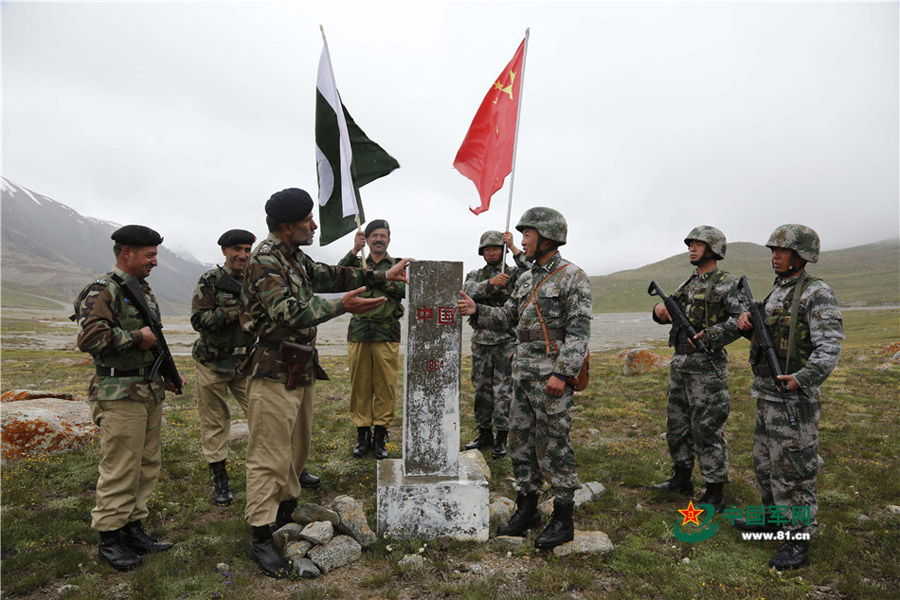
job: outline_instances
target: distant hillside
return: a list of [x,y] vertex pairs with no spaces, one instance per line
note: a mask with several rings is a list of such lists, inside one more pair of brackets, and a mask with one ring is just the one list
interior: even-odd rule
[[[80,290],[96,276],[107,271],[114,263],[110,234],[120,226],[111,222],[83,216],[68,206],[15,184],[0,177],[2,189],[2,216],[0,230],[2,245],[2,306],[44,308],[57,306],[69,308]],[[194,286],[200,275],[210,267],[193,260],[185,260],[162,245],[159,249],[159,266],[154,269],[149,280],[164,313],[183,314],[188,311]]]
[[[822,278],[832,286],[842,306],[863,306],[896,305],[900,302],[900,237],[871,244],[821,253],[818,263],[807,266],[808,273]],[[684,253],[639,268],[591,278],[594,313],[649,311],[658,299],[647,294],[649,282],[655,279],[668,295],[689,277],[693,269]],[[736,275],[746,275],[757,298],[762,299],[770,291],[774,277],[770,264],[771,251],[764,246],[746,242],[729,243],[726,259],[720,262],[720,267]]]

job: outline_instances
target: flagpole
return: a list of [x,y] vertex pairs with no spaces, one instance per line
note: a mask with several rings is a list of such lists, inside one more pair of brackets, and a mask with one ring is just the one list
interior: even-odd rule
[[[525,30],[525,41],[524,45],[522,66],[520,75],[519,94],[517,108],[516,123],[510,180],[508,206],[506,220],[506,225],[504,232],[509,231],[513,196],[518,138],[521,111],[523,99],[524,87],[524,79],[526,68],[527,55],[530,32],[530,26]],[[504,272],[508,269],[505,261],[508,247],[504,243],[501,264]]]
[[[336,86],[336,80],[330,55],[330,48],[329,48],[323,25],[320,23],[320,29],[326,54],[328,58],[328,65],[332,81],[334,81]],[[365,258],[365,245],[361,250],[361,268],[365,269],[366,265]],[[358,233],[362,231],[362,229],[358,211],[355,216],[358,229]]]

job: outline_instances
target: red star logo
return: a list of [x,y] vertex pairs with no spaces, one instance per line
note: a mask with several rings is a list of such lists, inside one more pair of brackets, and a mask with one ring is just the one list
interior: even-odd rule
[[704,512],[704,509],[695,509],[691,500],[687,509],[683,510],[677,510],[685,517],[681,525],[683,526],[691,522],[692,522],[698,526],[700,525],[698,517],[700,513]]

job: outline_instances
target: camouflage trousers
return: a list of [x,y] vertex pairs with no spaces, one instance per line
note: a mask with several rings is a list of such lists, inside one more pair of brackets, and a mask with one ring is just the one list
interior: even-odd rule
[[552,487],[555,500],[570,500],[580,485],[576,471],[575,458],[569,439],[572,422],[570,411],[573,405],[573,390],[567,385],[564,395],[555,399],[546,394],[546,381],[538,380],[515,381],[513,382],[514,394],[510,409],[509,424],[509,452],[518,489],[521,494],[540,493],[545,478]]
[[727,443],[724,437],[725,424],[729,414],[731,401],[727,380],[727,364],[723,361],[716,365],[724,374],[720,377],[710,368],[684,369],[681,364],[684,359],[695,361],[696,357],[705,360],[701,354],[675,356],[670,367],[670,378],[668,390],[667,423],[666,439],[675,467],[693,469],[695,455],[702,475],[707,483],[727,483],[728,457]]
[[515,351],[515,342],[492,345],[472,343],[472,365],[471,378],[475,390],[474,415],[478,427],[487,429],[492,427],[499,431],[509,431],[509,415],[511,400],[513,395],[511,354]]
[[818,472],[818,427],[820,416],[820,402],[791,402],[791,409],[797,425],[791,425],[784,403],[758,399],[757,404],[753,451],[755,473],[760,490],[762,503],[766,506],[787,506],[787,514],[793,514],[794,507],[809,507],[809,524],[795,524],[789,527],[794,532],[814,533],[819,528],[816,521],[817,505],[816,477]]

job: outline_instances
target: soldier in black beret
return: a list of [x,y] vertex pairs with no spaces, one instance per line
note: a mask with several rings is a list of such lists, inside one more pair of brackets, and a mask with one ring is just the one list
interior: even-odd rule
[[226,464],[229,452],[228,445],[231,417],[227,399],[229,389],[246,416],[247,410],[247,379],[238,370],[257,336],[243,332],[238,319],[242,311],[241,290],[244,269],[256,238],[254,234],[242,229],[231,229],[222,234],[217,241],[225,258],[225,264],[203,274],[196,286],[192,300],[191,325],[200,335],[193,345],[192,354],[196,361],[196,369],[202,453],[212,473],[214,485],[213,498],[215,504],[221,506],[230,505],[233,501]]

